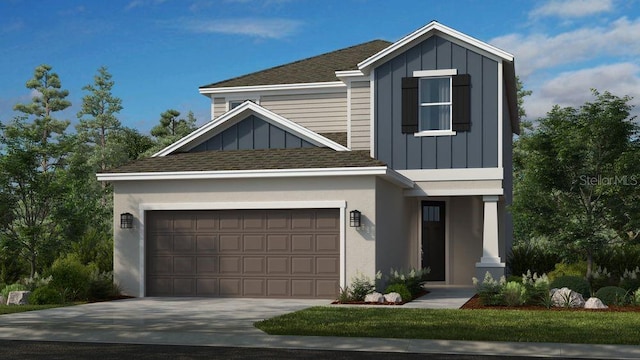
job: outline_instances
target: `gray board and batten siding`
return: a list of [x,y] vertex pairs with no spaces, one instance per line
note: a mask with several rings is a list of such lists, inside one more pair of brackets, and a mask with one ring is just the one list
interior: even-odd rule
[[267,122],[254,115],[251,115],[190,150],[190,152],[195,152],[217,150],[244,150],[267,149],[280,149],[293,148],[314,147],[314,145],[297,136]]
[[[375,69],[375,152],[376,158],[386,163],[393,169],[439,169],[462,168],[492,168],[498,166],[498,65],[496,61],[437,36],[433,36],[383,64]],[[469,74],[471,82],[471,126],[469,131],[459,132],[453,136],[427,136],[417,137],[412,134],[403,134],[401,129],[402,105],[402,78],[411,77],[416,70],[438,70],[441,69],[457,69],[458,74]]]

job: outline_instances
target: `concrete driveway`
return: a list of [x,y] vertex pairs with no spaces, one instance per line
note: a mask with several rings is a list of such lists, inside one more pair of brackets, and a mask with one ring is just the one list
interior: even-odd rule
[[263,342],[268,336],[253,326],[254,322],[317,305],[328,305],[331,301],[325,300],[190,298],[137,298],[132,299],[90,304],[31,312],[4,315],[0,317],[0,339],[97,342],[235,346],[254,346],[256,342]]

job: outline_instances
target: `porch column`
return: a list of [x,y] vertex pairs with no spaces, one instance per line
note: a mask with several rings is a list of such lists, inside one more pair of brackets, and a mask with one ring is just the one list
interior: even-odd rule
[[505,274],[505,263],[502,262],[499,253],[498,216],[498,196],[483,196],[484,208],[483,231],[483,253],[480,262],[476,263],[476,276],[481,282],[488,270],[496,280]]

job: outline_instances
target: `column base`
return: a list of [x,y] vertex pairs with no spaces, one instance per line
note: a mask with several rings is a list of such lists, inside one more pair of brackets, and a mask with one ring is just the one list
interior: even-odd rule
[[494,279],[498,280],[505,275],[505,270],[506,264],[498,262],[497,263],[485,262],[476,263],[476,277],[481,283],[485,277],[486,273],[489,272]]

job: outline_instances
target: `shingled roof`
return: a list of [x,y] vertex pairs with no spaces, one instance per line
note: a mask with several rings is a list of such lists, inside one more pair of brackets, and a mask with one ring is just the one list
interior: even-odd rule
[[386,166],[384,162],[371,158],[368,151],[337,151],[327,148],[314,147],[313,148],[277,149],[249,150],[214,151],[173,154],[161,157],[153,157],[141,159],[108,171],[113,174],[120,173],[179,172],[214,171],[253,170],[278,169],[304,169],[354,167],[373,167]]
[[379,40],[374,40],[369,42],[342,49],[283,65],[203,86],[199,88],[212,88],[245,86],[268,85],[325,82],[337,81],[335,71],[356,70],[357,64],[391,45],[389,41]]

